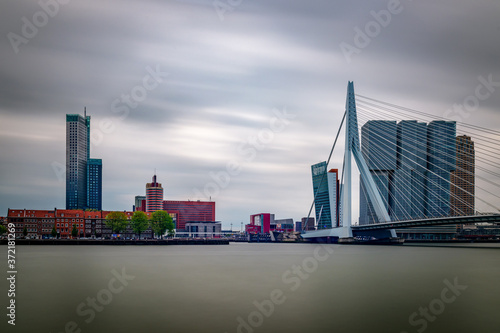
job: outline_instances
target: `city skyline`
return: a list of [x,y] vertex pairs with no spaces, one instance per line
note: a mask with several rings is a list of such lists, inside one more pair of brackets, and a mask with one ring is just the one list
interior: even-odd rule
[[[390,22],[363,44],[359,33],[371,22],[377,22],[373,14],[387,9],[387,1],[342,4],[292,1],[272,3],[261,1],[243,2],[224,14],[222,20],[210,1],[186,1],[167,3],[154,1],[100,4],[73,2],[60,6],[58,13],[15,51],[8,37],[0,41],[1,64],[0,135],[2,162],[0,169],[0,215],[6,215],[8,208],[48,209],[65,207],[65,129],[64,114],[82,113],[84,105],[92,116],[91,137],[92,155],[103,159],[103,210],[129,210],[156,168],[164,189],[164,198],[171,200],[213,200],[217,202],[217,220],[222,220],[226,229],[230,223],[248,222],[248,216],[259,211],[299,220],[306,216],[312,201],[310,166],[326,159],[344,110],[346,81],[355,80],[357,93],[447,118],[499,130],[500,76],[496,63],[500,55],[499,24],[496,17],[500,4],[484,1],[478,3],[441,1],[437,3],[402,2],[400,12],[391,16]],[[29,20],[42,8],[35,2],[10,2],[2,5],[0,25],[5,37],[11,32],[22,36],[22,16]],[[328,168],[342,168],[342,156],[335,153]],[[354,45],[358,51],[347,57],[340,45]],[[353,183],[353,208],[358,207],[359,187]],[[148,16],[135,15],[147,8]],[[468,12],[465,21],[461,12]],[[338,144],[343,147],[342,135]]]

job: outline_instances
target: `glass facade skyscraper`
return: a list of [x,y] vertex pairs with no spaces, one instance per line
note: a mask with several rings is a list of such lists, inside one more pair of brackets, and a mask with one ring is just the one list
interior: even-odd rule
[[326,162],[322,162],[311,166],[312,173],[313,189],[315,196],[315,208],[316,218],[318,229],[331,228],[332,224],[331,219],[330,200],[328,188],[327,171],[327,166]]
[[102,159],[88,159],[87,164],[87,208],[91,209],[102,210]]
[[406,120],[397,123],[397,167],[394,173],[394,189],[393,193],[394,197],[393,204],[391,208],[391,218],[398,220],[421,217],[424,217],[425,187],[425,173],[427,166],[427,123],[410,120]]
[[[378,189],[386,208],[389,208],[390,215],[390,207],[391,197],[390,197],[392,180],[397,166],[397,125],[395,121],[383,121],[378,120],[367,122],[361,129],[361,152],[367,164],[369,170]],[[360,211],[359,224],[368,224],[375,223],[378,219],[375,212],[362,181],[360,181]]]
[[448,121],[432,121],[428,126],[427,143],[428,153],[426,197],[425,215],[429,217],[450,216],[450,193],[451,171],[456,168],[456,123]]
[[102,207],[102,160],[98,159],[90,159],[90,118],[85,112],[84,116],[77,114],[66,114],[66,209],[84,209],[91,208],[100,210]]
[[318,229],[330,228],[339,226],[340,217],[339,196],[339,187],[338,169],[333,169],[327,172],[327,165],[325,161],[311,166],[313,185],[313,189],[315,196],[315,210]]
[[[434,121],[427,124],[413,120],[395,121],[377,121],[367,121],[361,130],[361,150],[372,176],[386,206],[391,220],[401,220],[428,217],[446,216],[450,215],[450,176],[455,167],[455,139],[456,127],[455,122],[439,121]],[[360,192],[360,224],[369,224],[374,223],[378,220],[361,181]]]
[[87,162],[89,154],[89,144],[90,116],[83,117],[77,114],[67,114],[66,117],[66,209],[85,209],[87,201]]

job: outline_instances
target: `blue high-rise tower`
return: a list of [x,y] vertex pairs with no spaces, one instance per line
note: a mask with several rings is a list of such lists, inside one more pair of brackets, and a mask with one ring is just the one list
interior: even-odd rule
[[452,121],[431,121],[427,127],[427,149],[428,157],[427,170],[426,198],[425,215],[429,217],[449,216],[451,214],[450,207],[450,195],[451,171],[455,170],[456,166],[456,123]]
[[313,186],[313,190],[315,195],[315,206],[316,218],[318,229],[331,228],[332,224],[330,201],[330,197],[328,185],[327,172],[327,166],[326,162],[322,162],[311,166]]
[[89,130],[90,116],[82,116],[78,114],[67,114],[66,117],[66,209],[83,209],[86,207],[87,195],[87,162],[89,154]]
[[91,208],[100,210],[102,206],[102,160],[90,159],[90,116],[87,116],[85,109],[83,118],[80,114],[66,114],[66,209],[84,209]]
[[102,210],[102,159],[88,159],[87,164],[87,208],[90,209]]

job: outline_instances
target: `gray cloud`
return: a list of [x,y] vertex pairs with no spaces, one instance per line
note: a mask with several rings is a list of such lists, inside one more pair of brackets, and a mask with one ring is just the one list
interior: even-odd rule
[[[2,159],[0,170],[0,215],[5,214],[7,207],[36,208],[64,207],[65,183],[59,181],[52,168],[53,161],[64,164],[65,114],[83,112],[84,105],[92,116],[92,130],[95,135],[107,120],[113,123],[113,130],[103,134],[102,142],[92,147],[91,155],[104,160],[104,206],[108,209],[130,209],[135,195],[144,194],[144,186],[156,168],[168,199],[195,199],[193,190],[211,181],[209,173],[223,170],[228,160],[241,161],[242,170],[217,197],[217,217],[225,223],[247,221],[249,214],[264,211],[276,212],[278,216],[298,219],[307,214],[312,198],[310,165],[326,159],[343,113],[347,80],[355,80],[357,93],[441,116],[455,103],[461,103],[466,96],[474,92],[479,77],[491,74],[499,82],[500,24],[497,19],[500,3],[492,1],[401,1],[403,10],[347,63],[339,46],[342,42],[354,44],[355,26],[363,29],[373,18],[370,12],[386,9],[389,1],[361,1],[354,3],[323,1],[244,1],[221,20],[210,1],[73,1],[59,8],[59,12],[15,53],[6,35],[10,32],[21,34],[22,16],[31,19],[40,8],[36,2],[9,0],[0,4],[0,118],[0,144]],[[274,108],[285,108],[296,117],[283,132],[275,134],[274,140],[251,161],[245,161],[237,147],[267,126]],[[148,65],[168,73],[163,82],[123,118],[112,109],[112,102],[142,83]],[[500,130],[498,112],[500,94],[496,91],[467,122]],[[341,153],[337,152],[332,167],[341,168]]]

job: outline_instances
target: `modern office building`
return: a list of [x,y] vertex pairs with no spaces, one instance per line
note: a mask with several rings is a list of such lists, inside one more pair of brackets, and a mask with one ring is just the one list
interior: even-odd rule
[[314,217],[308,217],[310,218],[304,217],[301,220],[301,230],[297,230],[297,231],[301,231],[303,229],[307,231],[314,230],[315,230],[315,221]]
[[[439,121],[433,121],[428,124],[411,120],[405,120],[398,123],[394,121],[369,121],[361,128],[361,150],[379,192],[392,220],[402,220],[423,217],[450,216],[450,176],[455,167],[455,137],[456,127],[455,122]],[[372,205],[366,194],[362,181],[360,187],[360,224],[370,224],[378,221]]]
[[221,223],[216,221],[204,221],[200,222],[187,222],[185,228],[185,233],[190,237],[214,238],[220,237],[221,233]]
[[475,152],[474,143],[470,136],[456,136],[456,168],[451,173],[451,215],[460,216],[475,215]]
[[85,209],[87,204],[87,162],[89,158],[90,128],[90,116],[75,114],[67,114],[66,117],[66,209]]
[[186,229],[186,224],[189,222],[211,222],[215,221],[215,202],[211,201],[182,201],[164,200],[162,203],[162,209],[174,216],[177,231]]
[[393,220],[402,220],[411,218],[424,217],[425,187],[425,173],[427,165],[427,123],[410,120],[406,120],[397,123],[397,166],[394,172],[393,187],[393,197],[390,215]]
[[175,224],[176,230],[181,231],[186,229],[186,223],[191,222],[195,223],[210,222],[215,222],[215,202],[211,201],[193,201],[163,200],[163,189],[162,184],[157,182],[157,177],[154,175],[151,183],[146,183],[146,196],[135,196],[134,209],[135,211],[139,211],[153,212],[159,210],[167,211],[172,217]]
[[146,184],[146,212],[152,212],[163,209],[163,188],[161,184],[157,182],[156,174],[152,177],[152,182]]
[[285,219],[275,219],[273,224],[270,225],[270,229],[275,231],[286,232],[293,232],[294,230],[294,222],[292,218],[287,218]]
[[102,159],[88,159],[87,164],[87,204],[86,208],[91,209],[98,210],[102,210]]
[[327,174],[328,185],[330,206],[331,219],[331,223],[332,227],[340,227],[340,216],[341,218],[340,209],[340,193],[339,174],[338,169],[330,169]]
[[133,207],[133,211],[146,211],[146,196],[135,196],[135,203]]
[[327,170],[327,166],[326,162],[322,162],[311,166],[313,187],[314,201],[316,218],[318,229],[329,228],[331,227],[331,220],[330,199],[328,187]]
[[427,167],[425,205],[425,215],[428,217],[434,217],[447,216],[451,215],[450,205],[451,201],[451,173],[456,167],[456,123],[453,121],[431,121],[427,127]]
[[315,205],[316,221],[318,222],[318,229],[337,227],[339,224],[340,217],[339,210],[339,191],[340,187],[339,184],[338,169],[332,169],[327,172],[327,165],[325,161],[311,166],[313,186],[313,189],[315,197],[314,201]]
[[248,234],[268,234],[272,231],[283,232],[294,232],[294,224],[293,219],[289,218],[283,219],[275,219],[275,214],[267,213],[258,213],[250,216],[250,223],[245,226],[245,232]]
[[66,114],[66,209],[96,209],[100,210],[102,207],[102,159],[90,159],[90,121],[91,117],[86,115],[86,109],[83,117],[78,114]]
[[263,233],[269,233],[271,229],[271,225],[274,224],[275,216],[274,214],[266,213],[261,213],[257,214],[250,215],[250,223],[245,226],[246,233],[254,233],[258,234]]
[[[397,167],[397,123],[394,121],[368,121],[361,129],[361,152],[367,164],[368,168],[379,191],[383,201],[390,214],[390,185],[394,176],[394,172]],[[362,181],[360,181],[360,211],[359,224],[370,224],[374,223],[378,220],[371,202],[368,197],[367,193]]]

